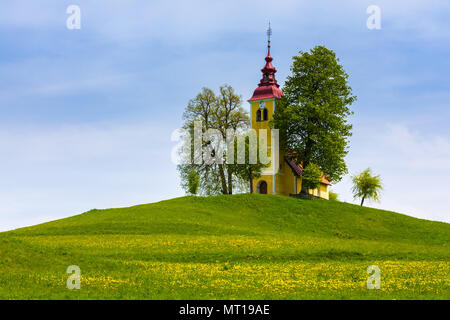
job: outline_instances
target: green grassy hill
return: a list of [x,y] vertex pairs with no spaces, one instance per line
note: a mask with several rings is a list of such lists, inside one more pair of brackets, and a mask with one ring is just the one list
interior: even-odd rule
[[[261,195],[235,195],[204,198],[200,197],[186,197],[150,204],[116,209],[94,210],[72,217],[0,234],[0,298],[75,299],[97,298],[106,299],[309,299],[317,298],[338,299],[344,298],[409,299],[450,299],[450,224],[422,220],[395,213],[337,202],[316,200],[302,200],[279,196]],[[69,290],[66,286],[68,265],[78,265],[81,269],[81,290]],[[366,283],[368,276],[366,270],[369,265],[378,265],[381,271],[381,290],[367,290]]]

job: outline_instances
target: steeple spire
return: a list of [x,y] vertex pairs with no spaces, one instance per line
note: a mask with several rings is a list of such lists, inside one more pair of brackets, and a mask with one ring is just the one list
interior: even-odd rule
[[249,101],[260,99],[276,98],[280,98],[283,94],[275,78],[275,74],[277,71],[272,64],[273,59],[270,54],[272,30],[269,21],[269,26],[267,32],[267,42],[268,50],[267,55],[265,59],[266,63],[263,69],[261,69],[262,75],[262,79],[261,79],[257,89],[255,91],[252,98]]
[[273,59],[270,54],[271,42],[272,29],[271,28],[270,22],[269,21],[269,26],[267,31],[268,43],[268,51],[267,55],[265,59],[266,63],[265,67],[261,70],[263,74],[263,78],[261,80],[260,85],[275,85],[279,87],[275,78],[275,73],[277,72],[273,65],[272,64]]

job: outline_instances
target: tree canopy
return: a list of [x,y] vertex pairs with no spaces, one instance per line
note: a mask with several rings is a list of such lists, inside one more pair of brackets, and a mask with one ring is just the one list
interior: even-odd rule
[[285,150],[287,155],[291,155],[306,168],[311,161],[320,167],[330,181],[336,182],[341,180],[342,176],[348,172],[344,159],[348,152],[348,139],[351,135],[352,125],[348,123],[348,118],[352,113],[349,107],[356,99],[352,94],[352,90],[348,83],[348,75],[333,51],[322,46],[318,46],[307,52],[300,52],[300,56],[294,56],[291,68],[291,74],[287,79],[283,88],[284,96],[277,104],[277,108],[272,125],[280,130],[281,148]]
[[[184,124],[183,128],[189,132],[194,138],[195,122],[200,121],[202,134],[207,133],[209,129],[217,130],[221,137],[219,143],[213,143],[207,139],[202,141],[201,149],[203,156],[195,155],[192,147],[188,158],[193,161],[178,166],[181,178],[181,185],[189,193],[190,180],[193,170],[199,177],[199,193],[204,195],[225,194],[232,194],[235,186],[240,191],[247,190],[251,180],[260,176],[260,171],[264,166],[258,163],[254,164],[249,162],[249,153],[248,138],[245,138],[245,163],[238,164],[235,160],[232,164],[227,162],[227,153],[222,151],[228,142],[221,139],[227,137],[230,130],[235,133],[231,141],[235,145],[233,150],[237,151],[237,144],[235,143],[240,135],[245,135],[245,131],[249,126],[249,118],[247,113],[242,107],[241,97],[237,94],[231,86],[225,85],[219,89],[217,96],[210,88],[204,88],[194,99],[190,100],[183,115]],[[204,162],[204,154],[209,154],[213,157],[224,157],[219,161],[210,163]],[[188,142],[191,146],[196,143],[192,140]],[[233,153],[236,160],[237,152]]]

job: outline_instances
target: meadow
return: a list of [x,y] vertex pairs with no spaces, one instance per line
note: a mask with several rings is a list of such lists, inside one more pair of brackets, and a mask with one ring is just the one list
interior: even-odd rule
[[[208,197],[183,197],[151,204],[115,209],[94,210],[68,218],[7,232],[0,233],[0,299],[450,299],[450,224],[423,220],[392,212],[374,209],[333,201],[295,199],[281,196],[249,194],[243,195]],[[368,290],[366,283],[368,276],[366,270],[369,265],[377,265],[381,271],[381,290]],[[72,264],[81,268],[81,289],[69,290],[65,284],[69,275],[65,271]]]

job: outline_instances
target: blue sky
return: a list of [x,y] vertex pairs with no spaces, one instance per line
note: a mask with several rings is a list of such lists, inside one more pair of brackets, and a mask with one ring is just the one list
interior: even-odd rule
[[[448,125],[450,93],[450,24],[447,17],[450,4],[443,1],[222,1],[43,1],[8,0],[2,2],[0,15],[0,231],[73,215],[90,209],[123,206],[151,202],[183,195],[175,166],[171,161],[171,133],[180,126],[182,112],[188,101],[205,86],[215,89],[225,83],[233,86],[245,100],[250,97],[258,82],[266,51],[266,30],[269,19],[273,27],[272,50],[278,81],[282,84],[288,74],[292,56],[321,44],[335,51],[350,76],[350,83],[359,100],[352,106],[354,131],[347,161],[351,175],[368,167],[382,176],[384,187],[381,203],[369,205],[401,212],[421,218],[450,221],[447,199],[450,192],[450,130]],[[366,8],[373,3],[381,8],[382,30],[368,30]],[[81,30],[66,29],[67,7],[73,4],[81,7]],[[352,202],[348,175],[333,188],[343,201]]]

